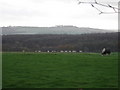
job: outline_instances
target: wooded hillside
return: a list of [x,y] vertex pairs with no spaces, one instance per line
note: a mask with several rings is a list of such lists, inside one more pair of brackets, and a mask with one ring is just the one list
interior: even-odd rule
[[55,35],[46,34],[42,35],[3,35],[2,38],[2,46],[3,51],[34,51],[32,52],[39,51],[50,51],[54,50],[58,51],[65,50],[75,50],[77,51],[82,50],[84,52],[99,52],[103,49],[101,48],[107,47],[111,49],[111,50],[115,52],[118,51],[118,33],[99,33],[95,34],[89,34],[73,35]]

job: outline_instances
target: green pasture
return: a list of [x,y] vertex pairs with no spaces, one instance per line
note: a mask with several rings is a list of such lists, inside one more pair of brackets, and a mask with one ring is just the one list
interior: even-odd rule
[[28,52],[22,53],[18,53],[12,52],[14,53],[6,52],[5,54],[5,51],[2,55],[2,65],[3,83],[2,81],[3,88],[117,88],[118,86],[118,55],[117,53],[113,53],[109,56],[102,56],[98,53],[26,53]]

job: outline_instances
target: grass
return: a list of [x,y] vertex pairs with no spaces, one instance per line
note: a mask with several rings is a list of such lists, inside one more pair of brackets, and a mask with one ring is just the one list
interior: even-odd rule
[[0,51],[0,90],[2,87],[2,53]]
[[3,64],[3,88],[50,88],[117,88],[118,86],[118,54],[116,53],[112,53],[112,55],[108,56],[101,56],[100,54],[94,53],[4,53],[2,54]]

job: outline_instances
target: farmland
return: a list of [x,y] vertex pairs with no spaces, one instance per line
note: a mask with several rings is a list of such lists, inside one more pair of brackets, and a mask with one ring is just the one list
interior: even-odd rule
[[117,88],[118,80],[118,55],[117,53],[113,53],[109,56],[102,56],[98,53],[37,53],[23,52],[25,53],[17,52],[3,52],[2,56],[3,72],[3,88]]

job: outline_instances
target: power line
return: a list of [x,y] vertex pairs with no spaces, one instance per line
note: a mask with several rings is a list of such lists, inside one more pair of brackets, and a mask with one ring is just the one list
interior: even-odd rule
[[[118,12],[120,9],[109,4],[103,4],[96,1],[98,0],[94,0],[94,2],[83,2],[79,0],[78,0],[78,4],[89,4],[99,12],[99,14],[109,14],[120,13],[120,12]],[[105,12],[96,7],[95,5],[96,5],[109,8],[113,10],[113,12]]]

